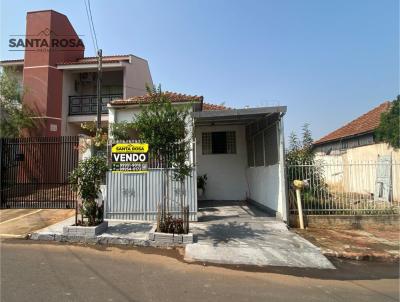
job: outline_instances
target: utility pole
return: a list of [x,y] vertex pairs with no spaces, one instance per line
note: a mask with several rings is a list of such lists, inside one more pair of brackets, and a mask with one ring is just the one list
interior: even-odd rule
[[101,89],[102,71],[102,51],[103,50],[99,49],[97,54],[98,56],[98,62],[97,81],[97,130],[100,131],[101,129],[101,125],[102,105]]

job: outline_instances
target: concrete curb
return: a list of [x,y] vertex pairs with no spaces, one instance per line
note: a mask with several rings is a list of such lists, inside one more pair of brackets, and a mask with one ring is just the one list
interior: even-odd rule
[[32,240],[41,241],[49,241],[71,243],[78,243],[98,245],[119,245],[128,246],[147,247],[170,248],[179,247],[183,247],[186,245],[183,243],[159,242],[146,239],[133,238],[104,235],[91,236],[54,234],[55,233],[34,233],[30,235],[28,239]]
[[371,253],[349,252],[340,252],[327,249],[322,249],[321,251],[323,255],[327,257],[331,257],[347,259],[361,261],[371,261],[388,262],[399,263],[400,259],[399,255],[389,255],[386,253],[377,253],[371,252]]

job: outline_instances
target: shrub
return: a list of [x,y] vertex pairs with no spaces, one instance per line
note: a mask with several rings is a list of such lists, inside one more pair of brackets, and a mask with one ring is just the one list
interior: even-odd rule
[[[88,218],[88,225],[94,225],[102,221],[103,217],[103,209],[97,205],[96,200],[100,191],[100,184],[104,181],[105,175],[108,170],[106,159],[104,157],[94,156],[93,157],[79,162],[78,166],[70,175],[69,180],[72,186],[72,189],[78,193],[82,200],[82,204],[80,208],[81,215]],[[82,222],[83,224],[83,217]]]

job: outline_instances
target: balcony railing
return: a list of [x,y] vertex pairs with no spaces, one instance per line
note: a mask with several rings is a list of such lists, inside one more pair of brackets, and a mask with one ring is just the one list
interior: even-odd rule
[[[97,114],[97,95],[82,95],[80,96],[69,96],[69,115],[90,115]],[[102,114],[108,114],[107,105],[111,100],[120,99],[124,96],[121,94],[102,94]]]

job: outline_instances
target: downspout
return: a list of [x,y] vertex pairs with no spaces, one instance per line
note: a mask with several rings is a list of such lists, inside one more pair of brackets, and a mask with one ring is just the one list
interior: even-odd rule
[[286,113],[281,113],[279,121],[279,128],[280,146],[279,151],[280,149],[279,160],[280,162],[279,167],[280,173],[279,171],[280,179],[280,188],[282,207],[281,219],[289,225],[289,216],[288,197],[287,199],[288,194],[288,190],[286,172],[285,146],[284,141],[284,130],[283,117]]

